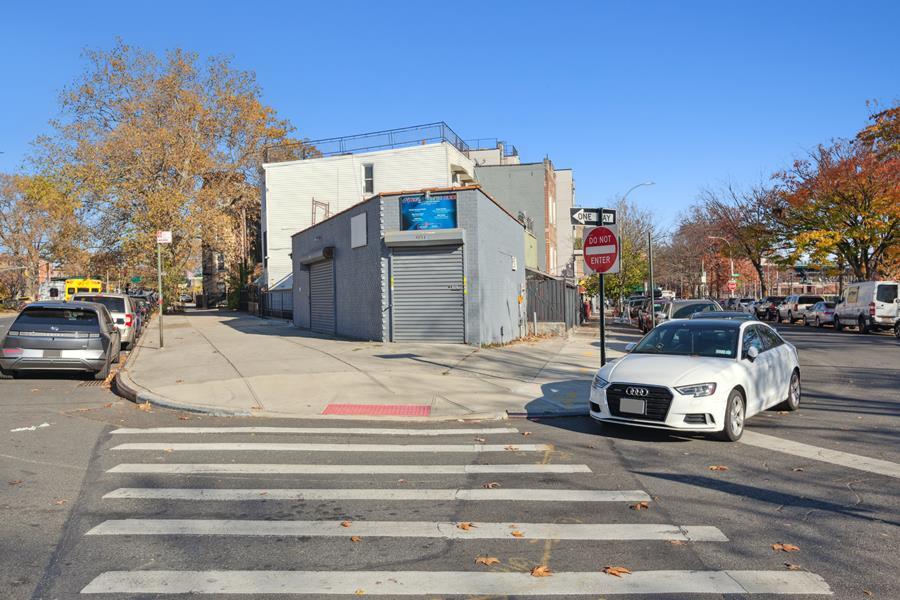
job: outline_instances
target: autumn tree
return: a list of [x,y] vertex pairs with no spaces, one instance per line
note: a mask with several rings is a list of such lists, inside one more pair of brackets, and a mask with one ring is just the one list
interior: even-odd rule
[[41,140],[43,167],[52,169],[67,181],[85,210],[85,221],[92,233],[93,250],[119,258],[123,271],[147,275],[155,272],[155,231],[172,230],[174,242],[164,248],[169,277],[165,285],[169,292],[181,281],[186,267],[197,260],[201,243],[230,257],[242,257],[246,250],[242,219],[259,219],[259,164],[266,145],[286,141],[293,128],[261,101],[261,91],[252,72],[236,70],[227,58],[212,58],[203,62],[196,54],[177,49],[161,56],[120,43],[108,51],[88,51],[85,71],[61,96],[63,119],[54,122],[55,134]]
[[795,161],[792,167],[776,175],[780,204],[777,210],[786,231],[785,240],[793,260],[806,255],[812,262],[827,262],[834,258],[848,266],[858,280],[874,279],[896,270],[897,248],[900,243],[900,156],[877,153],[879,146],[865,140],[837,140],[829,145],[820,145],[805,159]]
[[78,219],[78,205],[56,181],[46,175],[0,174],[0,251],[4,256],[4,286],[10,295],[24,294],[34,297],[38,291],[38,275],[42,262],[56,263],[71,255],[80,242],[81,231]]

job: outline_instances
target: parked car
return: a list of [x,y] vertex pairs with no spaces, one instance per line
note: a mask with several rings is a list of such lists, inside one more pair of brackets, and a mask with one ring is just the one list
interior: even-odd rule
[[637,319],[641,304],[648,299],[642,296],[630,298],[626,301],[626,309],[628,317],[633,324],[637,324]]
[[106,307],[95,303],[49,301],[33,303],[23,309],[11,326],[0,347],[0,370],[5,375],[14,376],[24,371],[31,372],[49,370],[81,371],[93,373],[95,378],[101,380],[108,376],[111,363],[118,362],[121,343],[121,335]]
[[100,293],[98,294],[76,294],[73,300],[83,302],[94,302],[106,306],[113,318],[116,326],[120,330],[122,348],[127,349],[137,338],[136,308],[130,296],[124,294]]
[[777,321],[792,323],[803,318],[808,310],[818,302],[825,301],[821,296],[813,295],[792,295],[787,297],[778,307],[777,312]]
[[750,312],[752,305],[756,302],[756,298],[740,298],[734,310],[746,311],[744,312]]
[[657,320],[657,316],[664,312],[670,301],[665,299],[656,299],[653,304],[652,311],[650,305],[650,300],[646,299],[642,304],[639,310],[638,319],[638,327],[644,334],[654,327]]
[[840,330],[846,326],[857,326],[860,333],[866,333],[871,330],[894,329],[896,336],[900,338],[896,328],[900,327],[900,306],[898,298],[898,282],[892,281],[870,281],[851,284],[844,289],[841,301],[835,308],[834,325],[836,330]]
[[768,296],[755,305],[756,316],[761,319],[768,320],[774,320],[777,315],[777,308],[786,298],[782,296]]
[[762,322],[696,319],[671,321],[657,327],[636,344],[629,344],[625,356],[602,367],[596,374],[591,385],[590,416],[603,423],[617,423],[676,431],[707,432],[727,441],[736,441],[741,437],[746,419],[778,403],[788,410],[797,410],[801,395],[799,361],[796,348],[782,339],[774,329]]
[[714,311],[718,312],[724,310],[716,301],[707,299],[678,299],[666,304],[661,312],[657,314],[657,324],[674,319],[688,319],[696,312]]
[[758,320],[754,314],[742,311],[705,311],[693,313],[690,317],[690,319],[721,319],[742,321],[751,320],[757,321]]
[[817,303],[807,311],[803,318],[803,324],[808,326],[811,322],[817,327],[822,327],[826,324],[834,324],[835,302],[822,301]]

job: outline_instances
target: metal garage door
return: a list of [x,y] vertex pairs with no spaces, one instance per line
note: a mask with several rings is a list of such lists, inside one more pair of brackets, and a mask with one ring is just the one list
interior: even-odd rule
[[393,247],[392,266],[393,289],[392,306],[394,341],[423,341],[463,343],[465,339],[465,321],[463,279],[463,255],[462,246]]
[[335,335],[335,308],[333,260],[326,260],[310,264],[310,327],[313,331]]

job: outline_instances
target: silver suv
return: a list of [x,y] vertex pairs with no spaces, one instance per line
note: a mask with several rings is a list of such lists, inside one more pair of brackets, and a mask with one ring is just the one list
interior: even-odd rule
[[825,301],[823,297],[815,295],[790,295],[778,306],[776,321],[792,323],[798,320],[805,319],[809,310],[816,304]]
[[73,299],[80,302],[92,302],[106,306],[121,334],[122,349],[126,349],[134,343],[137,337],[139,320],[134,302],[128,295],[111,293],[101,293],[97,294],[76,294]]

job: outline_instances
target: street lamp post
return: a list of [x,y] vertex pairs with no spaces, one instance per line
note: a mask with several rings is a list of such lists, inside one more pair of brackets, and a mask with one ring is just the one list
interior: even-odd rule
[[[734,279],[735,270],[734,272],[733,253],[731,243],[728,239],[723,237],[717,236],[707,236],[708,239],[712,239],[721,240],[727,243],[729,247],[730,270],[731,268],[729,279]],[[734,292],[729,289],[730,297],[734,297]]]
[[[624,307],[624,285],[626,281],[626,276],[624,262],[625,255],[624,248],[620,248],[620,269],[622,284],[620,287],[620,307]],[[629,194],[636,189],[643,186],[651,186],[656,184],[652,181],[647,181],[635,185],[628,189],[622,197],[621,201],[624,204]],[[623,241],[623,246],[625,237],[624,230],[624,226],[620,232],[620,237]],[[620,225],[624,224],[620,220]]]

